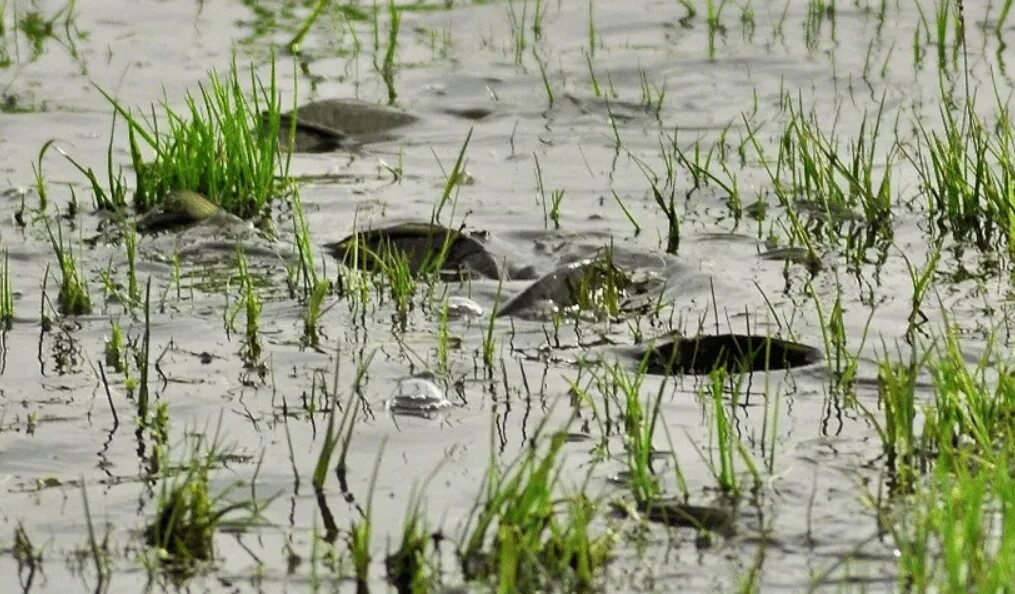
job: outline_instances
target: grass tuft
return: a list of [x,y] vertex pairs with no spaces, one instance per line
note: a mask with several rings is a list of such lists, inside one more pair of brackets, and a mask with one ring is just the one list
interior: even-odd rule
[[52,246],[56,254],[61,274],[61,283],[57,303],[59,312],[64,315],[85,315],[91,313],[92,307],[87,285],[82,274],[79,270],[70,245],[64,243],[61,226],[57,223],[57,233],[55,237],[47,222],[47,229]]
[[[271,200],[287,190],[289,183],[286,161],[279,146],[280,96],[276,84],[275,66],[273,61],[268,88],[251,71],[249,87],[243,83],[235,63],[224,79],[212,71],[208,84],[200,86],[197,95],[187,94],[185,110],[178,112],[164,104],[161,125],[152,108],[152,119],[140,118],[100,88],[117,112],[128,124],[132,163],[136,176],[134,207],[143,213],[158,205],[170,191],[188,190],[202,194],[227,211],[243,218],[263,216]],[[145,161],[146,149],[154,152],[153,160]]]
[[12,326],[14,318],[14,314],[13,293],[12,289],[9,265],[9,255],[5,248],[2,252],[3,259],[2,268],[0,271],[0,330],[9,330]]

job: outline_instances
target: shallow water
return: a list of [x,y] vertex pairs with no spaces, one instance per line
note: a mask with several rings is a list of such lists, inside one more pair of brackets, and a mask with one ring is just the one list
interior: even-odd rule
[[[309,484],[328,420],[321,382],[345,401],[360,365],[359,415],[348,456],[348,492],[329,476],[324,500],[341,531],[362,516],[375,466],[372,588],[385,591],[382,555],[395,547],[411,492],[426,482],[425,511],[431,528],[451,537],[442,550],[445,584],[462,582],[453,551],[493,453],[506,462],[515,458],[541,426],[565,429],[572,382],[590,389],[589,361],[618,358],[618,347],[673,331],[772,334],[823,347],[821,326],[806,282],[828,308],[841,287],[849,349],[862,347],[855,399],[877,410],[877,360],[886,350],[903,352],[913,290],[904,257],[921,266],[929,244],[919,180],[904,162],[893,169],[893,245],[883,266],[849,267],[840,245],[821,246],[821,269],[761,257],[770,238],[789,244],[789,226],[746,135],[745,118],[772,158],[784,123],[783,93],[838,133],[843,147],[856,138],[862,118],[884,105],[883,126],[911,139],[913,121],[938,122],[937,56],[932,45],[918,64],[910,43],[921,19],[915,2],[889,3],[880,26],[875,2],[837,6],[809,39],[807,3],[755,2],[753,27],[730,4],[712,41],[702,13],[685,23],[679,3],[642,0],[632,3],[593,2],[594,50],[590,49],[588,3],[549,3],[538,40],[529,11],[520,63],[515,62],[522,3],[440,4],[403,12],[395,83],[400,107],[421,117],[399,137],[348,151],[294,157],[291,173],[306,179],[299,189],[315,244],[337,241],[358,229],[429,220],[452,165],[471,128],[465,168],[470,177],[440,222],[481,234],[491,254],[543,274],[612,246],[621,265],[650,267],[667,281],[663,310],[652,316],[562,322],[503,317],[494,320],[497,354],[488,374],[481,350],[496,303],[525,289],[532,281],[478,279],[420,288],[404,321],[389,297],[375,294],[361,307],[329,295],[320,349],[301,347],[302,307],[286,290],[285,268],[294,258],[289,207],[276,207],[278,239],[199,228],[140,240],[138,275],[151,281],[151,394],[169,405],[171,460],[186,459],[185,435],[216,432],[233,453],[211,476],[217,489],[241,482],[233,497],[273,497],[262,524],[216,537],[217,565],[192,581],[197,590],[305,591],[319,579],[327,589],[353,589],[348,561],[341,572],[314,567],[309,559],[325,513]],[[144,333],[144,312],[103,298],[101,273],[111,267],[116,282],[126,282],[124,247],[103,242],[79,251],[95,308],[91,316],[56,316],[57,266],[42,217],[16,224],[20,201],[36,204],[32,164],[48,138],[83,164],[104,172],[112,110],[96,86],[139,110],[162,100],[177,106],[214,69],[224,73],[233,57],[265,75],[272,42],[285,43],[309,8],[299,5],[270,32],[258,32],[253,5],[271,14],[294,8],[289,2],[92,1],[76,8],[74,54],[52,38],[34,61],[23,38],[19,62],[0,70],[1,87],[30,111],[0,114],[0,170],[10,186],[0,199],[0,242],[9,254],[17,317],[0,341],[0,552],[19,523],[44,553],[43,571],[30,582],[12,555],[0,556],[2,591],[76,591],[99,583],[89,557],[82,484],[98,535],[109,534],[112,566],[108,592],[136,592],[148,583],[143,535],[163,481],[149,479],[152,442],[135,437],[134,409],[121,376],[107,371],[120,425],[116,426],[97,370],[114,319],[134,341]],[[737,403],[726,402],[737,435],[764,468],[761,488],[741,500],[732,532],[703,547],[694,530],[604,518],[622,536],[602,581],[617,591],[730,591],[755,567],[762,591],[893,591],[896,587],[895,547],[868,501],[884,490],[880,440],[866,417],[830,389],[826,366],[752,375]],[[328,15],[310,31],[295,84],[300,102],[343,96],[384,103],[388,93],[373,65],[371,24]],[[682,149],[747,146],[745,163],[733,170],[745,201],[769,200],[767,219],[734,221],[722,190],[712,185],[693,192],[690,176],[681,168],[675,189],[682,220],[678,254],[665,254],[666,228],[643,167],[664,175],[661,145],[673,133]],[[707,377],[668,380],[654,446],[675,452],[693,503],[706,505],[719,496],[707,459],[715,449]],[[986,331],[1004,315],[1005,275],[951,282],[959,262],[946,258],[924,310],[932,333],[946,314],[962,328],[970,361],[984,349]],[[622,434],[600,435],[587,408],[567,427],[594,437],[566,445],[562,488],[587,490],[605,501],[627,492],[609,479],[624,470]],[[453,404],[426,417],[392,415],[386,406],[401,378],[437,368],[440,306],[448,296],[471,297],[486,313],[448,321],[453,347],[438,383]],[[47,215],[67,210],[73,188],[83,211],[62,230],[77,246],[97,233],[85,179],[52,150],[43,161],[51,201]],[[246,368],[241,358],[243,314],[226,330],[239,295],[234,269],[237,243],[247,255],[263,303],[261,368]],[[989,17],[968,6],[970,84],[990,95],[992,70],[1002,98],[1012,90],[1002,62],[1013,54],[979,27]],[[293,57],[278,50],[283,102],[291,102]],[[642,103],[643,82],[666,91],[658,111]],[[130,163],[121,121],[112,150],[117,163]],[[548,218],[551,190],[564,190],[558,224]],[[333,279],[338,265],[320,250],[316,263]],[[664,378],[648,376],[640,393],[655,395]],[[176,284],[170,254],[179,251],[183,278]],[[615,191],[641,227],[638,233],[612,195]],[[675,495],[677,482],[663,463],[664,486]],[[537,59],[543,62],[554,99],[546,92]],[[356,55],[348,27],[354,27],[363,51]],[[58,2],[40,2],[46,15],[61,8]],[[303,560],[290,569],[288,550]]]

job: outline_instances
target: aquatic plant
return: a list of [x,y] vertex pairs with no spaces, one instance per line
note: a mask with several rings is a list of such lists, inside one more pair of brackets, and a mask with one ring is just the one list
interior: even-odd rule
[[57,258],[61,276],[61,282],[57,302],[58,311],[65,315],[83,315],[91,313],[92,306],[86,282],[78,267],[70,245],[64,243],[61,224],[57,223],[57,232],[55,236],[47,220],[47,229],[52,246]]
[[512,32],[511,38],[514,60],[514,64],[521,65],[523,61],[523,55],[528,45],[526,31],[528,2],[522,2],[520,17],[516,12],[515,3],[509,1],[507,13]]
[[135,361],[136,367],[139,371],[137,406],[137,424],[141,427],[145,427],[149,422],[149,410],[150,398],[148,381],[149,377],[149,368],[151,357],[151,278],[149,277],[146,282],[144,306],[144,326],[140,349],[135,349]]
[[123,331],[117,318],[111,319],[110,335],[105,339],[104,348],[104,359],[106,366],[119,373],[123,373],[127,371],[125,352],[127,347]]
[[36,160],[32,165],[33,172],[35,179],[35,187],[38,200],[38,212],[41,214],[45,213],[48,203],[48,191],[43,170],[43,160],[48,149],[52,147],[56,141],[55,139],[49,139],[41,148],[37,156]]
[[[782,104],[788,116],[780,138],[778,152],[774,161],[767,156],[759,141],[757,127],[744,117],[748,140],[771,182],[773,192],[792,220],[793,230],[801,234],[800,240],[806,244],[827,242],[836,243],[848,235],[849,223],[866,225],[872,237],[890,237],[892,233],[891,220],[891,173],[897,149],[895,143],[883,156],[876,152],[876,142],[880,133],[884,107],[883,98],[873,119],[865,115],[861,120],[857,141],[851,146],[847,157],[840,156],[838,139],[833,134],[822,131],[815,113],[806,114],[800,97],[796,101],[784,94]],[[816,225],[805,225],[797,222],[802,213],[815,221]],[[883,166],[883,172],[879,177],[874,173]]]
[[842,287],[836,272],[835,298],[827,314],[816,289],[810,281],[806,284],[805,291],[813,300],[820,324],[824,346],[824,357],[830,370],[829,384],[831,389],[840,393],[851,392],[858,373],[858,354],[863,349],[874,314],[872,307],[858,345],[851,347],[848,343],[844,316]]
[[203,436],[195,439],[188,459],[181,464],[182,472],[169,481],[164,481],[157,501],[155,518],[146,528],[144,533],[147,544],[157,549],[159,559],[171,569],[186,575],[199,563],[214,559],[214,533],[228,515],[240,510],[250,510],[256,513],[258,503],[249,501],[227,503],[226,498],[232,489],[228,488],[214,494],[210,490],[210,473],[222,454],[217,443],[213,440],[207,443]]
[[425,518],[421,508],[423,499],[419,491],[414,490],[408,502],[402,525],[401,538],[398,549],[385,556],[385,568],[388,579],[398,592],[408,592],[424,594],[437,588],[439,583],[436,567],[429,560],[431,535],[427,534]]
[[43,549],[34,545],[20,520],[14,530],[14,541],[11,552],[18,566],[18,573],[22,586],[30,589],[37,571],[41,572],[43,561]]
[[308,298],[318,287],[318,277],[315,262],[313,244],[305,216],[300,195],[298,190],[294,190],[291,197],[294,246],[299,258],[290,268],[288,276],[291,294],[295,297],[295,288],[298,286],[302,288],[302,298]]
[[493,460],[487,471],[480,496],[466,526],[458,553],[467,579],[495,578],[498,593],[534,590],[544,584],[569,584],[571,589],[582,591],[592,587],[594,577],[607,560],[613,543],[612,534],[593,536],[589,527],[595,516],[596,505],[580,493],[564,500],[563,504],[553,496],[559,473],[558,456],[567,436],[563,431],[549,437],[549,445],[544,448],[533,444],[512,467],[502,473]]
[[[398,37],[401,21],[401,9],[395,4],[394,0],[389,0],[387,5],[388,17],[388,31],[386,47],[382,63],[378,66],[375,54],[375,61],[374,65],[380,74],[387,90],[389,105],[394,105],[397,99],[397,94],[394,83],[395,73],[395,56],[398,45]],[[374,23],[375,49],[379,42],[377,10],[375,6]]]
[[111,122],[110,131],[106,154],[106,187],[99,181],[98,176],[92,168],[86,168],[71,156],[59,147],[55,147],[89,182],[95,207],[102,210],[123,214],[127,207],[127,187],[123,175],[122,166],[118,166],[114,174],[113,147],[116,129],[117,114],[115,110]]
[[98,538],[93,521],[85,482],[81,481],[82,502],[87,530],[88,542],[87,552],[93,564],[97,578],[96,590],[104,590],[109,581],[112,570],[112,561],[110,547],[110,536],[108,530],[100,542]]
[[[341,349],[336,353],[332,395],[327,427],[321,449],[317,459],[312,479],[312,485],[318,493],[322,490],[332,458],[336,450],[341,446],[336,472],[339,476],[340,481],[344,481],[345,465],[345,458],[351,441],[357,418],[358,408],[355,390],[351,390],[345,405],[341,410],[342,415],[339,423],[336,427],[335,420],[336,414],[339,410],[337,395],[341,355]],[[367,359],[357,371],[357,381],[369,363]]]
[[445,183],[441,195],[436,202],[431,215],[431,224],[442,224],[442,216],[443,209],[450,203],[452,207],[452,220],[457,201],[453,195],[462,184],[467,182],[469,175],[465,168],[465,156],[474,131],[471,126],[457,155],[456,160],[451,170],[446,176]]
[[501,303],[501,292],[503,288],[503,281],[498,283],[497,292],[493,306],[491,308],[486,330],[484,334],[482,346],[482,357],[485,368],[488,374],[492,376],[495,352],[497,343],[494,332],[495,322],[500,313]]
[[560,189],[551,191],[551,208],[549,214],[549,218],[553,221],[555,230],[560,228],[560,208],[565,194],[564,190]]
[[675,200],[676,189],[671,170],[664,182],[647,169],[642,169],[650,185],[650,191],[653,199],[666,220],[666,243],[665,252],[675,254],[679,251],[681,215]]
[[982,465],[975,455],[958,452],[953,464],[940,466],[900,512],[900,517],[892,526],[892,536],[898,548],[898,584],[915,592],[952,591],[1003,592],[1015,579],[1015,516],[1011,505],[1015,492],[1010,463],[1007,459],[998,460],[996,464]]
[[595,382],[605,400],[619,396],[625,437],[626,463],[628,475],[627,483],[637,505],[645,505],[657,499],[660,495],[662,487],[653,467],[653,459],[656,454],[653,444],[654,435],[660,415],[660,406],[667,382],[663,380],[655,397],[642,401],[641,388],[647,373],[648,357],[644,357],[636,370],[630,373],[619,363],[601,363],[602,374],[596,377]]
[[728,391],[734,408],[738,405],[745,375],[731,376],[729,371],[722,367],[715,367],[709,374],[707,385],[700,387],[700,396],[711,404],[710,410],[714,421],[712,434],[714,441],[713,451],[718,455],[719,461],[718,466],[712,461],[711,452],[709,458],[709,466],[720,490],[735,500],[742,494],[741,480],[734,465],[735,453],[753,479],[752,490],[757,491],[761,484],[760,472],[750,453],[735,433],[733,428],[733,424],[726,411],[724,399]]
[[543,85],[544,90],[547,96],[548,108],[552,108],[554,104],[555,99],[552,86],[549,79],[544,61],[540,56],[537,48],[533,45],[532,54],[534,59],[539,69]]
[[985,254],[995,254],[999,243],[1005,247],[1007,255],[1015,254],[1015,213],[1010,198],[1015,191],[1015,135],[1008,106],[995,87],[994,121],[988,121],[976,112],[976,96],[966,97],[962,107],[950,107],[960,100],[949,96],[951,91],[941,88],[940,129],[929,128],[923,120],[915,121],[919,134],[917,150],[907,149],[904,153],[919,175],[927,201],[927,212],[933,230],[950,234],[958,243],[971,242]]
[[613,196],[618,205],[621,209],[625,217],[631,224],[634,230],[634,235],[636,236],[640,234],[641,230],[641,226],[634,217],[629,208],[615,191],[611,190]]
[[245,313],[245,329],[243,347],[241,351],[241,357],[248,367],[253,368],[259,365],[262,349],[259,337],[260,314],[262,307],[262,303],[254,288],[254,284],[245,255],[238,245],[237,250],[237,272],[241,293],[241,297],[232,314],[234,318],[242,306]]
[[0,330],[8,330],[12,327],[14,318],[14,308],[13,295],[9,264],[9,255],[6,249],[2,249],[3,262],[3,266],[0,270]]
[[[73,59],[80,61],[75,44],[75,38],[84,38],[84,34],[77,30],[75,9],[77,0],[69,0],[51,15],[47,17],[38,8],[37,3],[32,3],[31,9],[18,13],[16,2],[14,6],[14,30],[24,36],[31,48],[30,62],[38,60],[44,52],[46,41],[51,39],[60,46],[64,47]],[[7,2],[0,6],[0,67],[5,68],[14,63],[6,46],[7,42],[4,19]],[[14,38],[15,56],[20,62],[20,46]],[[62,28],[63,36],[58,35]]]
[[713,469],[719,488],[723,491],[729,493],[738,493],[738,481],[733,465],[733,451],[730,420],[726,416],[723,399],[723,386],[727,375],[723,369],[719,368],[713,371],[710,376],[710,388],[709,393],[713,404],[712,411],[715,422],[715,440],[720,462],[718,473]]
[[[918,413],[916,391],[916,379],[919,366],[917,360],[906,363],[894,362],[886,358],[878,362],[879,406],[883,411],[883,422],[874,421],[874,425],[878,430],[886,457],[886,465],[892,476],[888,486],[893,490],[908,492],[914,487],[917,476],[925,470],[925,463],[919,459],[923,445],[917,430]],[[874,418],[872,414],[867,410],[868,417]]]
[[375,493],[377,476],[384,450],[385,441],[378,450],[376,460],[369,483],[366,507],[361,518],[352,522],[349,530],[348,541],[349,551],[352,558],[354,572],[359,588],[366,589],[368,582],[371,557],[370,549],[371,549],[373,498]]
[[[1015,491],[1009,466],[1015,441],[1011,420],[1015,417],[1015,383],[1010,372],[1011,361],[998,355],[993,338],[987,340],[988,347],[974,364],[968,362],[958,338],[958,329],[949,323],[930,349],[913,351],[905,360],[894,362],[886,355],[879,364],[879,403],[883,417],[866,410],[883,442],[888,485],[894,501],[904,501],[889,516],[889,527],[899,551],[899,583],[916,591],[999,591],[1015,577],[1015,516],[1009,512]],[[920,407],[916,376],[929,371],[933,385],[933,399]]]
[[451,348],[451,339],[449,329],[450,308],[447,299],[444,299],[439,308],[438,313],[437,340],[436,354],[437,364],[437,369],[439,373],[446,374],[449,370],[449,356]]
[[[171,191],[186,190],[203,194],[227,211],[243,218],[262,216],[269,202],[287,190],[290,184],[285,160],[279,146],[280,102],[273,60],[267,89],[251,71],[249,100],[235,62],[224,80],[215,72],[210,73],[208,86],[201,85],[198,95],[187,94],[185,111],[177,112],[165,104],[163,118],[169,129],[162,131],[157,120],[140,119],[113,97],[102,91],[117,112],[128,123],[132,163],[136,176],[134,207],[143,213],[157,205]],[[140,140],[154,153],[154,159],[147,161]]]
[[303,327],[302,342],[310,347],[317,348],[320,343],[320,334],[319,330],[321,317],[325,311],[322,307],[324,300],[331,290],[331,282],[326,279],[318,279],[315,283],[312,291],[306,301],[305,309],[303,315]]
[[128,225],[124,235],[124,244],[126,252],[127,268],[127,302],[131,307],[141,302],[141,297],[138,283],[136,261],[137,263],[137,234],[134,225]]

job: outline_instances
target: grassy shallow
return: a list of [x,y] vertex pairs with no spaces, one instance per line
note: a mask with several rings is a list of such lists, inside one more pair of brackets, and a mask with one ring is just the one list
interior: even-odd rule
[[[767,591],[1009,591],[1015,579],[1014,388],[1010,352],[1015,152],[1006,69],[1009,1],[976,7],[957,0],[765,3],[676,2],[671,6],[544,2],[351,5],[315,0],[280,5],[237,3],[239,49],[223,44],[220,64],[191,88],[141,109],[98,85],[84,85],[97,108],[83,116],[100,136],[72,143],[53,130],[25,149],[0,209],[0,439],[10,528],[0,583],[30,591],[42,579],[106,592],[248,584],[269,591],[354,587],[359,591]],[[396,135],[311,156],[279,144],[284,105],[303,97],[354,96],[419,115]],[[0,73],[32,78],[40,93],[52,92],[36,65],[55,42],[76,62],[109,25],[71,2],[55,12],[8,1],[0,5]],[[200,225],[152,230],[145,215],[197,193]]]

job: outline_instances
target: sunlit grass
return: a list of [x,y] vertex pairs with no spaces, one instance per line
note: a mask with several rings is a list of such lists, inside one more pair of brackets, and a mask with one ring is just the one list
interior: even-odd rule
[[595,516],[596,504],[580,493],[561,501],[554,494],[559,477],[559,453],[565,442],[565,434],[558,433],[550,437],[548,446],[528,448],[512,468],[502,473],[493,461],[487,471],[480,497],[472,514],[459,549],[459,554],[467,579],[492,579],[497,591],[505,594],[518,591],[529,591],[544,584],[566,584],[579,591],[592,588],[596,574],[607,560],[613,545],[613,537],[609,533],[595,537],[589,527]]
[[151,119],[139,115],[102,90],[119,115],[127,122],[130,141],[132,167],[135,173],[134,207],[142,213],[158,205],[170,191],[188,190],[202,194],[227,211],[243,218],[262,217],[268,204],[286,192],[290,183],[287,173],[288,161],[279,145],[280,99],[273,60],[267,87],[251,71],[249,81],[244,82],[235,63],[224,78],[212,71],[207,84],[201,84],[196,95],[187,94],[182,112],[164,104],[161,117],[156,116],[153,106]]

